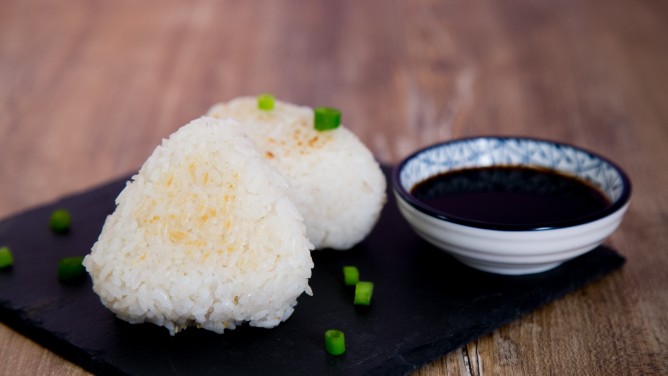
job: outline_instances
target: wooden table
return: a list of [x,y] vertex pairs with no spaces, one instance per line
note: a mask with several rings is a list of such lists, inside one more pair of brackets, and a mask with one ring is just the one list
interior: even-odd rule
[[[5,217],[71,192],[83,190],[138,169],[161,139],[190,120],[203,114],[212,103],[244,94],[271,92],[283,99],[305,105],[332,105],[343,110],[344,121],[384,163],[395,163],[416,148],[451,138],[489,134],[534,136],[577,144],[612,158],[627,170],[634,184],[632,205],[620,229],[606,242],[629,259],[622,270],[471,343],[416,372],[420,375],[453,374],[552,375],[668,374],[668,66],[668,2],[592,0],[424,1],[272,1],[88,1],[2,0],[0,12],[0,217]],[[86,372],[3,325],[0,329],[0,374],[82,375]]]

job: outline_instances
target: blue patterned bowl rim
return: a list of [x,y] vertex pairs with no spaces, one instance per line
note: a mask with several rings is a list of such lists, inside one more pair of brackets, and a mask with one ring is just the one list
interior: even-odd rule
[[[628,203],[631,195],[631,182],[625,172],[610,160],[590,151],[564,143],[528,137],[510,137],[487,136],[456,139],[436,144],[417,151],[404,159],[392,172],[392,181],[395,192],[412,207],[428,215],[462,225],[486,229],[508,231],[532,231],[557,229],[585,224],[605,217],[615,212]],[[536,225],[514,225],[475,221],[454,216],[431,207],[417,200],[410,192],[414,185],[430,177],[446,172],[465,168],[495,166],[536,166],[559,171],[585,180],[597,187],[613,202],[607,208],[587,216],[559,222]]]

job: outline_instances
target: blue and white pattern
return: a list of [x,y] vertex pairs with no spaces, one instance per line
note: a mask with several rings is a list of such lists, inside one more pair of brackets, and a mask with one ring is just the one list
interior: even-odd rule
[[588,152],[570,146],[547,141],[522,138],[505,138],[490,137],[465,139],[439,144],[415,154],[405,162],[399,176],[402,187],[408,191],[416,184],[432,176],[457,169],[498,165],[511,165],[536,166],[555,170],[575,176],[590,182],[606,193],[613,202],[621,197],[624,187],[624,181],[619,170],[608,162]]

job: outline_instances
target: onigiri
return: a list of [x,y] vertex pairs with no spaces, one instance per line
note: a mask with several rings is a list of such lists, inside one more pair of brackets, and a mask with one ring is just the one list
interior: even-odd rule
[[196,326],[219,333],[248,321],[251,326],[270,328],[289,318],[301,293],[312,294],[308,282],[313,264],[310,254],[312,246],[306,235],[303,219],[288,195],[288,184],[279,172],[265,160],[237,122],[204,117],[183,126],[158,146],[117,198],[115,210],[106,220],[98,240],[83,262],[92,279],[94,291],[98,294],[103,304],[120,318],[131,323],[147,322],[166,327],[172,335],[187,326]]
[[265,159],[278,168],[290,184],[290,197],[304,218],[308,237],[317,249],[328,248],[342,250],[349,249],[362,240],[369,234],[377,221],[386,199],[386,180],[378,164],[369,150],[350,130],[343,126],[328,131],[319,131],[314,128],[314,112],[312,108],[299,106],[276,100],[273,109],[268,111],[259,109],[256,99],[251,97],[240,97],[229,102],[216,104],[209,110],[208,115],[219,118],[233,118],[244,124],[244,129],[260,150]]

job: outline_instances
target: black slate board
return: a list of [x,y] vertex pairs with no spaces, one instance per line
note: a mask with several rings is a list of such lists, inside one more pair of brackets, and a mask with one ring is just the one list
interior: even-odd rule
[[[310,283],[315,296],[302,295],[292,317],[276,328],[268,330],[244,326],[221,335],[202,330],[188,329],[171,338],[166,330],[150,324],[131,325],[116,319],[101,304],[92,290],[89,278],[77,284],[62,284],[56,278],[56,264],[60,257],[86,254],[98,236],[105,217],[113,211],[115,198],[125,185],[125,178],[100,187],[18,215],[0,222],[0,245],[10,245],[15,257],[14,268],[0,272],[0,319],[37,342],[91,371],[100,374],[165,375],[263,374],[284,375],[347,374],[404,374],[586,284],[621,266],[625,259],[604,245],[549,272],[523,277],[498,276],[470,269],[418,238],[400,215],[391,194],[377,227],[364,242],[348,252],[322,251],[312,253],[315,265]],[[342,284],[341,266],[350,264],[359,266],[362,279],[376,282],[371,308],[361,309],[352,305],[353,291]],[[72,232],[63,237],[50,233],[47,224],[51,211],[60,207],[68,208],[73,216]],[[329,356],[324,349],[324,330],[338,328],[346,333],[347,352],[341,357]]]

